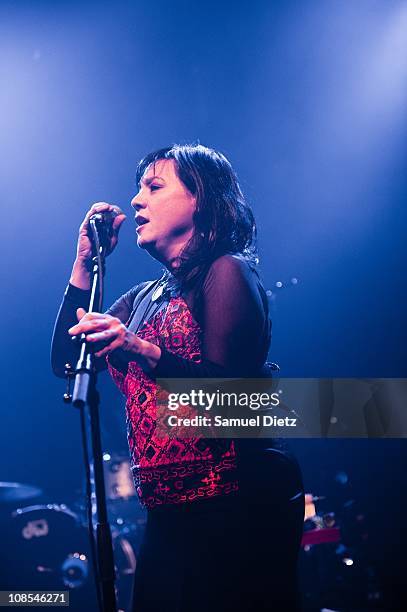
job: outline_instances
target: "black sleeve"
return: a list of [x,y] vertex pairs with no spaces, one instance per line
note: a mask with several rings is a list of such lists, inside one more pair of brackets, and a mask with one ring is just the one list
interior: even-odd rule
[[261,370],[267,357],[270,339],[270,327],[267,298],[257,274],[246,261],[237,256],[225,255],[213,263],[203,283],[201,324],[203,331],[202,363],[198,364],[163,350],[154,372],[155,378],[176,377],[194,378],[211,377],[256,377],[261,375]]
[[[74,368],[79,357],[79,348],[72,340],[68,333],[68,329],[77,323],[76,310],[81,307],[87,310],[89,306],[90,296],[90,291],[80,289],[74,286],[69,284],[65,292],[63,300],[59,310],[53,333],[51,349],[51,363],[54,374],[59,377],[64,377],[65,364],[69,362]],[[134,287],[128,292],[122,296],[107,310],[107,314],[118,317],[124,323],[127,321],[132,311],[135,298],[138,292],[147,283],[143,283]],[[102,371],[106,366],[106,360],[103,358],[98,360],[97,369]]]

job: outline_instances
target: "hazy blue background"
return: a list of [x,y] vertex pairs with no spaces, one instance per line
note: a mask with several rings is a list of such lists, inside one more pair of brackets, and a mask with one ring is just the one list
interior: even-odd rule
[[[266,288],[274,291],[271,301],[274,335],[270,357],[279,363],[285,376],[405,376],[407,355],[404,323],[407,301],[405,278],[406,252],[407,2],[386,0],[349,2],[329,0],[302,1],[207,2],[12,2],[3,0],[0,5],[0,193],[3,215],[1,254],[3,265],[1,465],[0,479],[37,483],[46,490],[45,500],[71,502],[83,482],[78,413],[62,404],[63,381],[54,379],[49,368],[49,344],[54,319],[73,261],[77,228],[90,203],[101,200],[116,203],[129,212],[116,253],[108,260],[106,306],[132,285],[159,274],[159,266],[136,248],[130,201],[135,189],[134,176],[137,160],[152,149],[176,142],[200,142],[224,151],[233,163],[258,219],[262,277]],[[338,468],[346,466],[366,504],[373,506],[392,478],[390,505],[403,481],[404,444],[400,442],[310,442],[296,442],[308,488],[322,494]],[[106,449],[125,448],[122,402],[106,378],[101,377],[102,413]]]

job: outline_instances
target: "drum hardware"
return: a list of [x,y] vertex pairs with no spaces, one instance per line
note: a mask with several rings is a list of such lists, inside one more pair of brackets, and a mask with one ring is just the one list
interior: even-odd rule
[[83,585],[87,579],[89,574],[88,559],[84,553],[75,552],[68,555],[61,567],[62,579],[65,586],[71,589],[77,588]]
[[[20,584],[26,587],[47,590],[68,589],[75,593],[76,601],[83,602],[93,599],[93,567],[90,548],[88,524],[86,517],[86,509],[82,503],[70,508],[65,504],[49,503],[49,504],[22,506],[6,512],[5,519],[11,522],[6,535],[3,557],[5,564],[4,580],[12,587]],[[120,609],[127,609],[131,596],[133,576],[137,562],[137,555],[147,517],[139,502],[133,482],[129,459],[123,454],[103,453],[103,466],[115,561],[118,601]],[[19,502],[44,493],[40,488],[16,483],[0,483],[0,502]]]
[[129,457],[123,457],[116,455],[111,455],[108,453],[104,453],[103,456],[104,464],[103,462],[105,480],[106,494],[107,499],[110,500],[136,498],[136,492],[131,472]]
[[[9,546],[4,547],[13,552],[7,560],[10,585],[18,574],[19,584],[39,590],[63,590],[69,589],[78,593],[78,599],[90,597],[93,587],[93,568],[90,557],[88,530],[85,517],[72,511],[66,504],[51,504],[19,507],[10,514],[11,521],[8,530]],[[125,609],[131,599],[132,581],[137,561],[137,552],[140,541],[142,527],[122,521],[122,525],[111,524],[116,573],[116,579],[119,607]]]
[[[305,497],[304,533],[302,538],[299,565],[300,589],[302,596],[302,609],[307,612],[325,609],[334,610],[383,610],[384,595],[377,570],[369,558],[369,551],[366,547],[368,535],[365,523],[365,515],[360,509],[355,499],[341,500],[336,499],[338,512],[318,512],[318,501],[325,499],[322,495],[317,497],[309,493]],[[339,472],[334,479],[341,484],[347,484],[348,478],[344,472]]]
[[[110,522],[117,529],[124,534],[134,531],[133,527],[138,524],[138,530],[142,529],[146,521],[146,511],[141,506],[136,491],[131,470],[129,457],[123,454],[103,452],[103,466],[107,506]],[[93,513],[95,513],[95,496],[93,491],[91,496]],[[93,488],[94,481],[92,467],[91,470],[91,484]]]
[[336,522],[336,520],[335,513],[331,512],[327,513],[325,513],[322,517],[324,525],[327,528],[331,528],[335,526]]
[[309,551],[311,546],[319,544],[341,542],[341,535],[339,527],[336,526],[336,520],[335,513],[329,512],[322,515],[317,514],[315,503],[326,499],[325,496],[314,496],[313,494],[307,493],[305,497],[304,526],[304,531],[301,544],[305,551]]

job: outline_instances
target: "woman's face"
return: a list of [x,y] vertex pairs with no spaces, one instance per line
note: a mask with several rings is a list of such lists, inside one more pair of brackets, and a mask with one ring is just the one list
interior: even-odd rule
[[178,256],[183,247],[193,235],[194,228],[193,217],[196,206],[196,198],[188,190],[178,177],[176,173],[174,160],[158,160],[147,169],[140,183],[140,189],[130,203],[136,212],[137,236],[137,245],[146,250],[154,257],[164,263],[168,263]]

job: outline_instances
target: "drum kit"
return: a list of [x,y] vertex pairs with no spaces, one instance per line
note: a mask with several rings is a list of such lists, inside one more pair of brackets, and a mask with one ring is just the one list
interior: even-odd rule
[[[35,499],[43,496],[43,492],[39,487],[13,482],[0,482],[0,509],[2,516],[0,534],[3,543],[1,557],[0,590],[32,590],[70,591],[70,608],[74,610],[97,609],[96,598],[86,504],[78,502],[69,507],[65,504],[50,503],[33,505]],[[116,571],[116,588],[119,610],[126,611],[130,608],[133,578],[137,561],[137,556],[146,520],[146,516],[138,501],[131,474],[128,458],[106,452],[103,457],[108,514],[111,527]],[[96,509],[92,502],[92,515]]]
[[309,493],[305,495],[304,529],[302,538],[299,565],[300,590],[302,595],[302,608],[304,612],[318,612],[322,610],[329,610],[333,612],[341,610],[353,611],[382,610],[383,595],[377,571],[369,559],[368,547],[368,537],[365,514],[358,509],[354,499],[347,500],[338,506],[338,513],[321,511],[326,496],[315,496]]
[[[86,505],[82,501],[71,505],[51,503],[32,505],[33,500],[44,495],[38,487],[11,482],[0,482],[0,512],[2,516],[0,534],[2,541],[0,590],[35,590],[70,591],[70,610],[97,609]],[[375,598],[380,603],[380,588],[365,581],[366,563],[363,557],[363,541],[367,536],[362,514],[355,512],[339,518],[332,512],[318,512],[318,506],[323,505],[325,497],[305,494],[304,530],[301,544],[300,563],[300,587],[303,597],[303,611],[312,611],[327,608],[335,610],[346,607],[346,592],[354,590],[355,580],[360,588],[360,600]],[[147,516],[139,504],[133,482],[128,458],[116,454],[104,453],[103,458],[107,505],[112,534],[116,572],[116,589],[119,611],[130,611],[133,577]],[[355,535],[354,525],[359,525],[359,536]]]
[[304,531],[301,544],[305,551],[309,551],[311,546],[318,544],[341,542],[341,532],[336,520],[335,514],[331,512],[321,515],[317,515],[315,503],[326,498],[323,496],[314,496],[311,494],[305,494]]

